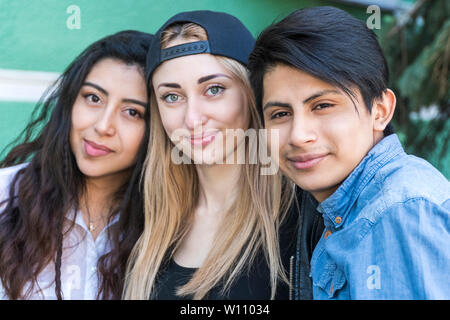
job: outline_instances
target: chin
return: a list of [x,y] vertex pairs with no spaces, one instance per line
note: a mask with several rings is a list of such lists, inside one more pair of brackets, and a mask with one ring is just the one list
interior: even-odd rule
[[305,174],[300,177],[299,178],[299,173],[291,178],[293,182],[297,185],[302,189],[309,192],[318,192],[329,189],[334,184],[326,180],[328,180],[328,179],[321,177],[314,177],[314,178]]
[[196,159],[191,159],[192,163],[200,165],[214,165],[218,164],[219,159],[215,159],[211,157],[202,157],[204,158]]
[[82,174],[88,177],[96,177],[105,175],[105,168],[101,166],[95,166],[87,164],[81,165],[78,166],[78,167]]

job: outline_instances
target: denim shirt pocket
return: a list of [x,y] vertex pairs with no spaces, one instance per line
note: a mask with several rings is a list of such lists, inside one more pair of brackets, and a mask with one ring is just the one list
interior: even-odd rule
[[324,273],[321,275],[319,281],[315,284],[327,294],[329,299],[336,298],[338,292],[345,286],[346,282],[345,274],[338,268],[335,263],[327,263],[325,267]]

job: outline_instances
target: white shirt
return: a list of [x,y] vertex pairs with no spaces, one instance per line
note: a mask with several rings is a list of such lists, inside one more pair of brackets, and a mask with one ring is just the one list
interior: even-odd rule
[[[61,268],[61,289],[63,299],[71,300],[92,300],[97,298],[98,285],[97,264],[99,258],[104,254],[110,250],[110,244],[107,238],[107,229],[119,219],[119,215],[110,223],[104,228],[94,241],[92,236],[87,227],[80,211],[75,217],[75,224],[68,235],[67,234],[63,242],[63,248]],[[41,273],[38,277],[37,281],[38,287],[36,285],[30,299],[57,299],[55,292],[55,267],[52,261]],[[27,164],[24,164],[12,167],[0,169],[0,202],[8,198],[9,186],[16,172]],[[74,218],[74,211],[67,213],[68,224],[72,222]],[[0,281],[0,299],[7,299],[4,294],[4,290]]]

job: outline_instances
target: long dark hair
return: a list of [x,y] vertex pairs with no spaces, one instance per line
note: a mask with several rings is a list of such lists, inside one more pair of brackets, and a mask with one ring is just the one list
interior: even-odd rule
[[[4,201],[5,208],[0,214],[0,277],[6,296],[12,299],[27,298],[33,292],[39,273],[51,262],[55,262],[55,292],[58,299],[62,299],[60,274],[63,238],[73,226],[73,221],[68,230],[63,223],[66,215],[71,209],[77,212],[79,198],[85,187],[85,178],[78,168],[70,148],[69,139],[71,124],[71,111],[84,80],[94,65],[103,58],[115,58],[127,64],[139,66],[144,74],[146,54],[153,35],[130,30],[120,32],[102,39],[92,44],[77,57],[62,74],[37,105],[33,112],[31,121],[16,141],[22,142],[12,149],[0,163],[0,167],[6,167],[29,161],[28,165],[18,171],[10,185],[8,199]],[[143,209],[140,182],[140,174],[145,157],[148,142],[149,118],[147,113],[145,135],[138,152],[136,164],[133,169],[130,180],[116,192],[114,205],[110,209],[110,221],[120,211],[120,217],[118,222],[108,229],[108,235],[111,241],[111,251],[102,256],[97,263],[100,277],[97,298],[120,299],[125,273],[127,258],[143,229]]]

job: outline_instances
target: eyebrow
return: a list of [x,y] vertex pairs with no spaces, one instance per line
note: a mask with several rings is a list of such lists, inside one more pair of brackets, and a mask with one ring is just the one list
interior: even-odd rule
[[[331,93],[340,94],[340,92],[336,90],[332,89],[327,89],[329,90],[323,90],[316,93],[303,100],[303,104],[305,104],[323,95]],[[264,105],[263,110],[264,112],[267,108],[272,107],[279,107],[292,108],[292,106],[288,103],[281,102],[277,101],[270,101]]]
[[323,90],[316,93],[312,95],[304,100],[303,99],[303,104],[305,104],[317,98],[326,94],[332,93],[339,94],[340,94],[340,92],[336,90],[332,89],[326,89],[328,90]]
[[[149,104],[135,99],[129,98],[125,98],[121,100],[123,101],[121,102],[137,104],[142,106],[147,109],[148,105]],[[96,84],[89,82],[85,82],[84,81],[83,86],[90,86],[98,90],[107,96],[109,95],[108,91]]]
[[98,85],[90,82],[85,82],[84,81],[83,86],[90,86],[100,91],[107,96],[108,96],[108,92],[105,89]]
[[[220,74],[220,73],[218,74],[214,74],[205,76],[198,79],[197,83],[200,84],[209,80],[219,77],[225,77],[231,79],[231,77],[225,74]],[[180,89],[182,87],[177,83],[162,83],[157,87],[159,88],[163,86],[165,87],[174,88]]]
[[263,110],[264,112],[267,108],[272,107],[279,107],[292,108],[292,107],[289,103],[285,103],[276,101],[271,101],[273,102],[269,102],[264,105]]
[[231,77],[225,74],[218,73],[220,74],[214,74],[202,77],[198,79],[198,84],[205,82],[214,78],[221,77],[225,77],[231,79]]
[[141,101],[133,99],[127,98],[121,100],[126,103],[131,103],[140,105],[145,108],[146,108],[150,105],[147,103],[145,103]]
[[158,88],[163,87],[161,86],[172,88],[181,88],[181,86],[179,84],[175,83],[160,83],[162,84],[158,85]]

